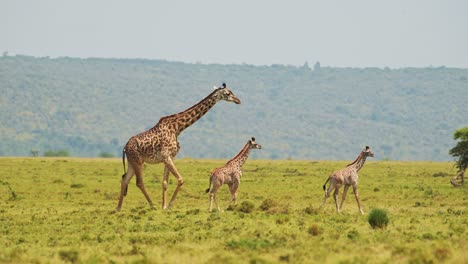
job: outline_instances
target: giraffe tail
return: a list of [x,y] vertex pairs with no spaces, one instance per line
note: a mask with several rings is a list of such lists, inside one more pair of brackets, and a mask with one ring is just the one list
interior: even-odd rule
[[[122,159],[124,170],[124,174],[122,176],[122,182],[125,176],[126,176],[126,172],[125,159],[126,153],[125,148],[123,148],[122,155]],[[127,194],[128,186],[128,184],[125,190],[124,195],[125,197]]]
[[327,179],[323,186],[323,190],[325,191],[326,189],[326,185],[330,179],[331,178],[327,178]]
[[209,188],[205,190],[205,193],[208,193],[210,190],[212,182],[213,175],[210,176],[209,184]]

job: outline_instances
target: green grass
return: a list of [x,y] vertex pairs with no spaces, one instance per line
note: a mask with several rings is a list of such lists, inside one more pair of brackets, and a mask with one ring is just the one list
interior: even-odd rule
[[[344,166],[347,162],[309,161],[247,161],[239,190],[238,205],[228,211],[230,196],[226,185],[219,190],[218,199],[224,212],[208,212],[209,198],[204,192],[208,185],[209,171],[224,164],[225,160],[176,160],[176,165],[183,176],[185,183],[172,209],[163,211],[159,208],[161,200],[162,165],[148,165],[145,169],[145,185],[157,208],[152,210],[132,179],[121,213],[115,212],[120,189],[122,170],[121,159],[29,158],[0,158],[0,262],[29,263],[53,263],[57,262],[82,263],[302,263],[318,262],[323,263],[432,263],[466,263],[468,249],[467,228],[467,188],[452,188],[449,176],[455,173],[452,163],[434,162],[376,162],[368,161],[360,173],[359,186],[360,195],[365,214],[359,214],[351,189],[340,216],[335,211],[332,197],[328,200],[324,209],[318,210],[324,195],[322,185],[331,172]],[[388,212],[389,224],[385,229],[372,229],[368,222],[368,213],[376,207]],[[175,177],[171,176],[168,194],[170,198],[176,185]]]

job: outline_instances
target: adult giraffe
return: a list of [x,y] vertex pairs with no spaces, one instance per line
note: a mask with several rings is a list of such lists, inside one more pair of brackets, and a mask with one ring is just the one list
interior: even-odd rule
[[[136,175],[136,185],[143,193],[151,207],[154,207],[152,202],[144,186],[142,169],[145,162],[152,164],[164,162],[164,169],[162,189],[162,208],[166,210],[166,195],[168,182],[169,172],[175,176],[178,182],[177,186],[169,203],[168,207],[171,207],[180,189],[184,182],[182,177],[174,165],[173,160],[180,149],[180,145],[177,138],[182,131],[198,120],[212,108],[218,101],[223,100],[239,104],[242,102],[223,84],[198,103],[183,112],[161,118],[155,126],[147,131],[141,133],[130,138],[124,148],[122,157],[124,168],[124,172],[121,183],[121,193],[116,211],[120,211],[122,206],[123,200],[127,192],[129,182],[134,175]],[[127,156],[128,164],[128,169],[125,173],[125,155]]]

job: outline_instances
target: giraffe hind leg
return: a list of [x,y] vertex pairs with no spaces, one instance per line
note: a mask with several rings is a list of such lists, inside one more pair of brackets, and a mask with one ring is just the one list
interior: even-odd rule
[[338,200],[339,190],[341,186],[342,185],[338,185],[338,183],[335,188],[334,194],[333,196],[337,212],[340,213],[341,213],[341,211],[338,205]]
[[327,199],[330,195],[335,186],[334,187],[334,183],[330,183],[329,188],[326,190],[323,202],[320,208],[323,208],[325,205]]
[[358,206],[359,211],[361,214],[365,214],[364,213],[361,206],[359,196],[358,190],[357,188],[357,184],[354,184],[353,186],[353,190]]
[[152,209],[154,207],[153,203],[148,194],[145,188],[143,178],[142,170],[142,166],[140,165],[135,168],[136,179],[136,183],[137,187],[141,190],[148,202]]
[[[128,183],[123,194],[125,197],[127,195],[128,189]],[[123,181],[125,177],[127,174],[128,173],[126,173],[122,175],[122,181]]]
[[214,181],[212,190],[210,192],[210,203],[209,210],[211,213],[212,209],[213,201],[215,202],[216,207],[220,212],[220,208],[217,199],[216,194],[220,186],[218,183],[215,182]]
[[230,185],[229,186],[229,187],[231,195],[231,203],[235,205],[236,203],[237,205],[237,193],[239,184],[238,183],[234,183]]
[[175,190],[169,203],[168,208],[171,208],[176,198],[178,193],[184,182],[182,177],[178,171],[177,170],[171,158],[170,157],[165,159],[165,164],[170,172],[175,176],[178,182],[177,186]]
[[167,166],[165,166],[164,171],[163,179],[162,192],[162,210],[167,209],[166,202],[166,198],[168,183],[169,174],[169,170]]
[[120,211],[123,203],[123,200],[127,193],[128,187],[129,182],[131,179],[135,174],[133,167],[129,165],[127,172],[122,176],[121,185],[121,192],[117,208],[115,209],[118,211]]
[[351,185],[345,185],[344,188],[343,192],[342,197],[341,203],[339,208],[341,212],[343,204],[346,197],[347,192],[350,186]]

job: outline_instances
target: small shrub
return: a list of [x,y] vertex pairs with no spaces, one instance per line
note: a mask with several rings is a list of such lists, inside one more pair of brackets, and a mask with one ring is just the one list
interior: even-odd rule
[[290,220],[291,219],[287,216],[281,216],[277,218],[275,222],[277,223],[275,224],[284,224],[289,222]]
[[451,253],[450,249],[446,248],[437,248],[434,253],[435,257],[440,261],[443,261],[451,257],[452,253]]
[[239,206],[237,204],[235,205],[231,204],[225,209],[228,211],[236,211],[237,210]]
[[386,211],[381,209],[372,209],[369,214],[368,219],[368,221],[372,228],[384,228],[388,225],[389,221],[389,219]]
[[115,155],[109,152],[101,152],[99,155],[99,157],[104,158],[111,158],[115,157]]
[[235,249],[240,249],[245,248],[243,249],[257,250],[270,247],[274,245],[268,240],[264,239],[241,239],[239,240],[234,240],[228,241],[226,245],[228,248]]
[[317,224],[313,224],[310,228],[309,226],[308,233],[313,236],[317,236],[321,234],[322,232],[322,231],[318,226]]
[[10,196],[8,200],[10,201],[14,201],[18,200],[18,196],[15,191],[11,188],[12,187],[8,185],[9,190],[10,194]]
[[200,213],[200,209],[191,209],[193,210],[189,210],[185,213],[188,215],[198,215]]
[[347,235],[347,237],[351,240],[356,241],[359,237],[360,236],[358,231],[354,229],[350,231],[349,231]]
[[236,210],[245,213],[249,213],[253,212],[253,211],[255,207],[254,203],[250,201],[243,201]]
[[284,262],[290,262],[290,255],[288,254],[286,255],[280,255],[279,257],[279,261]]
[[64,150],[52,151],[54,150],[47,150],[49,151],[45,151],[44,154],[45,157],[69,157],[70,155],[68,151]]
[[434,240],[434,236],[430,233],[425,233],[422,235],[422,239],[427,240]]
[[263,211],[267,211],[272,208],[276,206],[277,206],[278,203],[272,199],[270,198],[266,198],[268,199],[265,199],[262,203],[259,208]]
[[307,207],[304,210],[304,212],[310,215],[314,214],[315,215],[316,213],[317,215],[319,210],[315,208],[312,205]]
[[60,250],[59,253],[60,258],[65,261],[71,262],[72,263],[76,263],[78,260],[78,255],[79,255],[78,251],[74,250]]
[[85,186],[82,184],[72,184],[71,183],[70,188],[82,188]]
[[451,208],[448,208],[447,211],[447,213],[457,215],[463,215],[463,211],[461,210],[455,210]]
[[431,176],[436,177],[444,177],[448,176],[448,173],[444,172],[437,172],[439,173],[435,173]]

